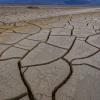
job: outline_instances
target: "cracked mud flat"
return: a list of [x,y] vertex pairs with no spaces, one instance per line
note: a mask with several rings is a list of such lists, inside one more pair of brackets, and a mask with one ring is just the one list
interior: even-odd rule
[[9,24],[5,22],[0,21],[0,100],[100,100],[100,13],[89,13],[85,14],[71,15],[53,17],[45,19],[31,20]]

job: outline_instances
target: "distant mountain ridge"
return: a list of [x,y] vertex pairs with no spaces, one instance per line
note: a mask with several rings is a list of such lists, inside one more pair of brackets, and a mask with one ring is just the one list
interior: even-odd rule
[[70,5],[93,5],[100,4],[100,0],[64,0],[65,4]]
[[40,5],[94,5],[92,4],[96,5],[100,4],[100,0],[0,0],[0,4],[27,4]]

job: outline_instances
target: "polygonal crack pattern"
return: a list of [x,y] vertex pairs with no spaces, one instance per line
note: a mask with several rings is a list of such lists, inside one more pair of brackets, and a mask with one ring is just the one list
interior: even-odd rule
[[0,99],[3,100],[99,100],[100,98],[100,79],[99,81],[100,73],[100,17],[99,19],[100,13],[86,13],[88,14],[69,15],[54,17],[47,18],[43,19],[25,21],[12,23],[0,22]]

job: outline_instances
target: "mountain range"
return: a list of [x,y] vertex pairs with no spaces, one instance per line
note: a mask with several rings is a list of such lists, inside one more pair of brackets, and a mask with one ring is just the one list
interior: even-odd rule
[[27,4],[40,5],[99,5],[100,4],[100,0],[0,0],[0,4]]

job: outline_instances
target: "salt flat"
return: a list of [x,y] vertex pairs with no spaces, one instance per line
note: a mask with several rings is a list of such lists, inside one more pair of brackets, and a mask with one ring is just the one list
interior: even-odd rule
[[59,7],[61,8],[57,7],[53,7],[55,6],[51,7],[50,6],[48,7],[44,6],[36,7],[33,6],[33,8],[30,8],[30,4],[29,6],[25,5],[27,6],[0,6],[0,20],[2,21],[9,22],[7,23],[13,22],[25,20],[35,19],[40,18],[44,18],[56,16],[70,14],[86,13],[87,12],[98,12],[100,9],[100,8],[96,7],[92,8],[88,7]]
[[14,7],[12,10],[12,7],[5,7],[0,9],[0,66],[0,100],[99,100],[100,98],[100,12],[99,8],[83,8],[79,9],[56,8],[34,8],[30,9],[22,7]]

